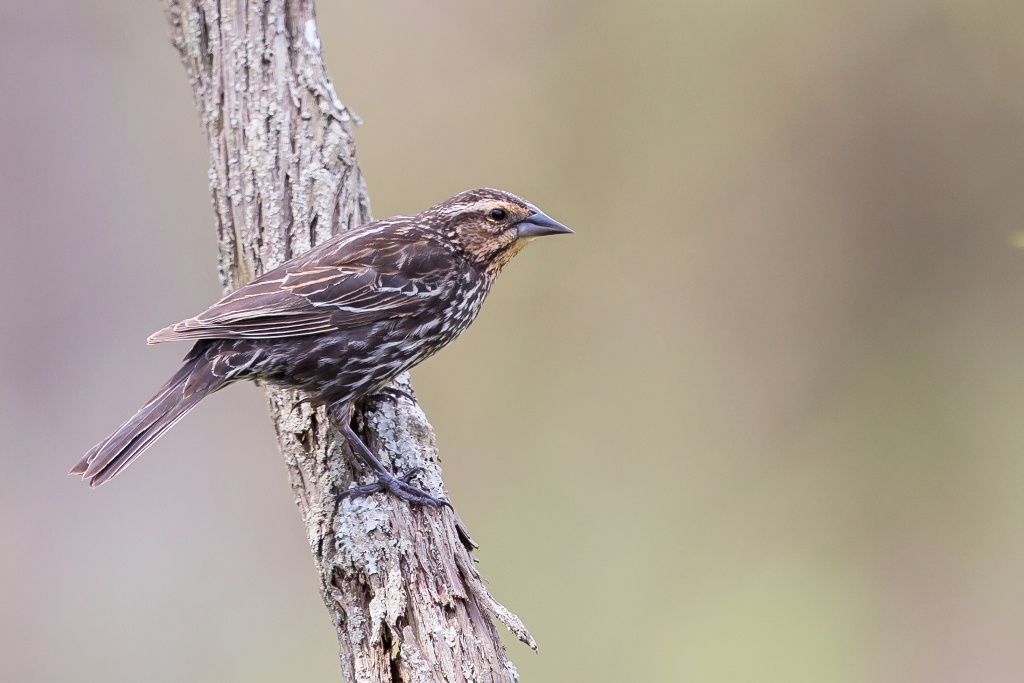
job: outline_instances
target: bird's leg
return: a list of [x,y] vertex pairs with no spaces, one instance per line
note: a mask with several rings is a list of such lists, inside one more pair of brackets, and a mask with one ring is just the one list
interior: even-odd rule
[[343,492],[341,496],[362,496],[385,490],[409,502],[435,507],[442,505],[451,505],[447,501],[434,497],[409,483],[410,478],[421,470],[421,467],[415,467],[401,477],[397,477],[390,473],[356,434],[347,423],[341,430],[352,447],[353,452],[360,458],[362,464],[373,470],[377,477],[376,481],[370,484],[353,487]]
[[351,406],[336,410],[332,410],[332,414],[338,422],[337,426],[348,441],[353,452],[364,466],[373,471],[377,478],[375,482],[350,488],[342,493],[342,497],[346,496],[359,497],[382,491],[387,491],[411,503],[435,507],[443,505],[451,506],[449,502],[435,497],[409,483],[412,476],[421,471],[422,467],[415,467],[400,477],[393,475],[376,457],[353,430],[350,423],[353,410]]

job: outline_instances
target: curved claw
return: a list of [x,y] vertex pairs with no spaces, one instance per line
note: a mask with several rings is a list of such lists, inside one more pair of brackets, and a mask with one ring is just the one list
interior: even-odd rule
[[406,474],[402,475],[399,479],[406,484],[411,484],[410,479],[416,474],[420,472],[424,471],[424,467],[416,466],[409,470]]
[[387,385],[376,391],[363,397],[363,400],[390,400],[397,404],[402,397],[414,403],[417,401],[412,393],[391,385]]
[[445,505],[451,507],[450,502],[437,498],[414,486],[408,482],[409,478],[422,468],[415,468],[400,478],[394,478],[389,481],[382,482],[383,486],[390,492],[399,497],[411,503],[416,503],[435,508]]

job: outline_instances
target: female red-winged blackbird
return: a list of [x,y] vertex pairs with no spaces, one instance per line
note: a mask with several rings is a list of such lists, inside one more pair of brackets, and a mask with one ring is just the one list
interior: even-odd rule
[[98,486],[121,471],[207,395],[237,380],[257,379],[306,392],[313,402],[325,405],[361,461],[376,473],[377,482],[348,490],[357,496],[385,489],[411,502],[434,505],[442,502],[408,483],[412,472],[398,478],[387,471],[349,426],[356,400],[381,391],[392,379],[444,347],[470,325],[501,268],[534,237],[573,232],[516,195],[492,189],[466,191],[415,216],[400,216],[368,224],[330,239],[233,292],[201,314],[154,333],[148,343],[188,339],[198,339],[179,370],[138,413],[90,451],[71,471]]

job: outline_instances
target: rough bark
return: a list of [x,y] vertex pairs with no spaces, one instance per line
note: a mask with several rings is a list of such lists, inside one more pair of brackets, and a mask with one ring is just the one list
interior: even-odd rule
[[[356,160],[352,134],[353,116],[339,100],[323,66],[312,0],[163,0],[172,40],[185,66],[209,146],[209,179],[220,246],[220,277],[228,292],[332,235],[372,219],[364,182]],[[300,393],[266,389],[280,446],[321,581],[321,592],[339,638],[342,668],[347,681],[516,681],[515,667],[507,660],[491,615],[533,648],[535,643],[518,618],[492,599],[473,563],[471,539],[453,510],[416,508],[383,494],[356,499],[338,497],[361,473],[324,411],[303,401]],[[423,483],[433,495],[448,498],[441,477],[433,431],[417,404],[383,401],[357,413],[357,427],[383,462],[402,472],[416,466],[424,468]],[[407,375],[398,381],[410,391]]]

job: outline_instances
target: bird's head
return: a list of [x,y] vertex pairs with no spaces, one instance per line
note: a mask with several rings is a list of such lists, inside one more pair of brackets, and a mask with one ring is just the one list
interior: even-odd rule
[[463,192],[431,209],[445,236],[457,244],[468,258],[486,268],[499,270],[532,239],[547,235],[573,233],[570,229],[547,216],[535,206],[513,194],[495,189],[483,188]]

